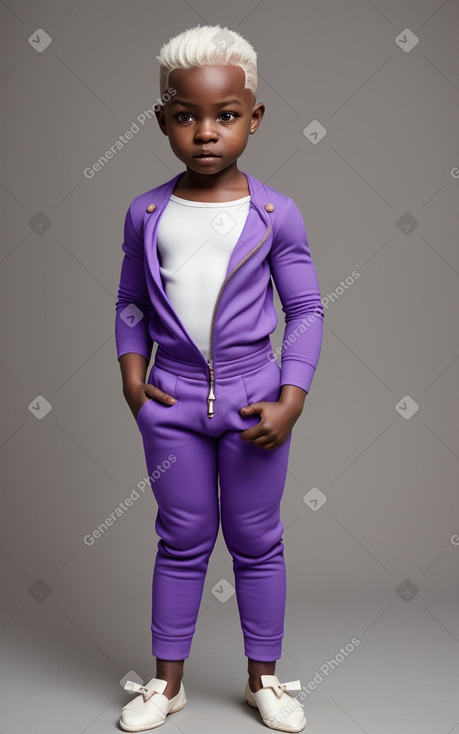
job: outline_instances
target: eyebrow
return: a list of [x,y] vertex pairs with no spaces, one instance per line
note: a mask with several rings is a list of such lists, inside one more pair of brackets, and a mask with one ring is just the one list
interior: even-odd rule
[[[174,99],[170,102],[170,106],[175,105],[179,105],[196,108],[196,107],[200,106],[192,102],[187,101],[178,99]],[[241,106],[243,104],[237,99],[227,100],[222,102],[218,102],[213,105],[216,107],[222,107],[227,105],[236,104]]]

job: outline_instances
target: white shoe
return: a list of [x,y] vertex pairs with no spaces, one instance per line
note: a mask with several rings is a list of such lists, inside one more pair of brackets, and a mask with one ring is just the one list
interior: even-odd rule
[[130,692],[141,692],[141,694],[128,703],[122,710],[120,725],[123,730],[135,732],[158,727],[164,723],[168,714],[181,710],[186,704],[185,690],[181,681],[179,693],[170,700],[163,693],[167,685],[167,680],[152,678],[146,686],[130,681],[125,682],[124,688]]
[[301,690],[301,685],[299,680],[281,684],[276,675],[261,675],[262,688],[256,692],[252,692],[247,681],[245,693],[245,699],[248,704],[259,709],[264,723],[269,727],[280,731],[291,732],[300,732],[305,728],[306,720],[303,711],[303,705],[292,696],[287,690]]

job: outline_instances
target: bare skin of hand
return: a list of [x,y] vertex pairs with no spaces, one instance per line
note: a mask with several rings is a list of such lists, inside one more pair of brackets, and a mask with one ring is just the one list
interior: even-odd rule
[[251,404],[242,408],[240,412],[242,416],[260,414],[260,420],[256,425],[240,433],[242,440],[250,441],[266,450],[272,450],[280,446],[286,441],[291,430],[301,414],[307,392],[299,387],[291,385],[283,385],[279,400],[275,402],[264,401]]
[[169,395],[155,386],[145,382],[148,360],[143,356],[136,353],[126,353],[119,358],[119,362],[122,376],[123,388],[123,394],[128,404],[135,419],[142,405],[150,399],[157,400],[165,405],[172,406],[176,401],[175,397]]
[[131,385],[124,390],[124,395],[134,417],[136,419],[142,405],[150,399],[153,399],[167,406],[171,406],[176,402],[176,398],[169,395],[152,384],[146,383],[138,383],[140,384]]
[[[276,448],[285,442],[291,429],[301,414],[307,392],[299,387],[291,385],[282,385],[281,394],[278,401],[272,402],[265,401],[251,404],[240,409],[241,415],[260,414],[260,421],[254,426],[240,433],[242,440],[252,441],[256,445],[268,450]],[[148,360],[143,356],[136,353],[126,353],[119,358],[123,385],[123,393],[135,419],[142,405],[149,399],[153,399],[167,406],[172,406],[176,401],[175,397],[169,395],[155,386],[145,382]]]

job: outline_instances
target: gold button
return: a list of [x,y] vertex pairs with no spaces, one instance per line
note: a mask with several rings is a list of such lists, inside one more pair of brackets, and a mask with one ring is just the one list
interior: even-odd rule
[[155,204],[151,203],[152,204],[149,204],[147,208],[147,212],[152,213],[156,208]]
[[275,207],[274,206],[272,203],[266,203],[265,206],[265,210],[269,212],[270,212],[274,211]]

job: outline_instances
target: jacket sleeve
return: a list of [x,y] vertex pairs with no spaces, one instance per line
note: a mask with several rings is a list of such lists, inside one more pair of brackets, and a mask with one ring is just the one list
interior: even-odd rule
[[309,247],[305,225],[300,211],[292,199],[288,198],[280,218],[273,226],[273,241],[270,255],[271,273],[282,304],[282,309],[285,315],[285,327],[281,350],[281,385],[288,384],[295,385],[309,392],[321,350],[323,332],[324,310],[321,300],[317,275]]
[[154,309],[152,305],[145,276],[144,247],[143,235],[136,228],[133,215],[133,202],[131,202],[125,218],[124,229],[124,240],[122,246],[124,257],[122,262],[118,294],[115,310],[115,330],[116,350],[118,359],[125,353],[134,353],[143,354],[149,363],[153,346],[153,341],[149,333],[149,328],[150,317]]

